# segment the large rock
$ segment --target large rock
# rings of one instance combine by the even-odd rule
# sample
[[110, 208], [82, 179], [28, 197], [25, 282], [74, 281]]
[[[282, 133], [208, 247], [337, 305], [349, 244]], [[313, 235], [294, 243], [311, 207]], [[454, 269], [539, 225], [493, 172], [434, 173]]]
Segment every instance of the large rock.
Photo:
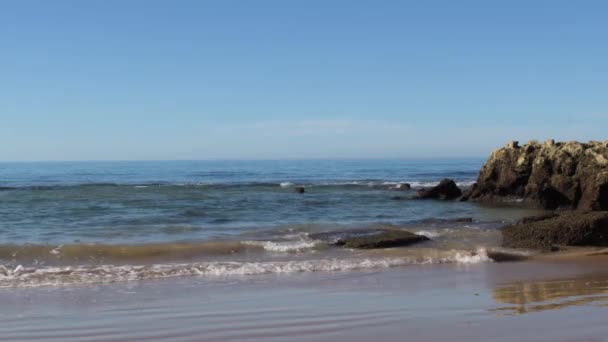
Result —
[[520, 147], [517, 142], [511, 142], [505, 147], [494, 151], [481, 169], [477, 182], [464, 194], [463, 198], [483, 202], [492, 202], [510, 200], [516, 200], [547, 209], [561, 208], [591, 210], [608, 210], [608, 141], [583, 143], [575, 142], [556, 142], [549, 140], [542, 144], [532, 141]]
[[397, 229], [364, 229], [360, 230], [353, 230], [334, 232], [311, 234], [310, 238], [317, 240], [321, 240], [328, 241], [331, 245], [342, 246], [347, 248], [366, 249], [398, 247], [408, 246], [413, 244], [430, 240], [428, 237]]
[[417, 194], [415, 198], [422, 199], [441, 199], [450, 200], [458, 198], [462, 195], [462, 191], [458, 187], [454, 181], [450, 179], [443, 179], [437, 186], [430, 188], [422, 189], [418, 190]]
[[556, 246], [608, 246], [608, 212], [604, 211], [586, 212], [568, 211], [557, 215], [557, 214], [526, 218], [515, 224], [502, 228], [503, 243], [504, 247], [550, 249]]

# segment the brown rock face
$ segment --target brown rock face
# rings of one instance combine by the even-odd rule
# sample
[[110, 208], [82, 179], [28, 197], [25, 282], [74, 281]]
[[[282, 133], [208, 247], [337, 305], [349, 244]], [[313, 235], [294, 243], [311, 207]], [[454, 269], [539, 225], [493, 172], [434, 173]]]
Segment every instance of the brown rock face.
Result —
[[592, 210], [608, 210], [608, 142], [556, 142], [549, 140], [542, 144], [532, 141], [520, 147], [517, 142], [511, 142], [505, 147], [494, 151], [481, 169], [477, 183], [466, 192], [463, 198], [482, 202], [493, 202], [516, 198], [546, 209], [562, 208]]
[[553, 214], [536, 217], [525, 218], [516, 224], [502, 228], [503, 245], [507, 247], [551, 249], [554, 245], [571, 246], [608, 246], [608, 212], [603, 211], [587, 212], [570, 211], [565, 212], [560, 215]]

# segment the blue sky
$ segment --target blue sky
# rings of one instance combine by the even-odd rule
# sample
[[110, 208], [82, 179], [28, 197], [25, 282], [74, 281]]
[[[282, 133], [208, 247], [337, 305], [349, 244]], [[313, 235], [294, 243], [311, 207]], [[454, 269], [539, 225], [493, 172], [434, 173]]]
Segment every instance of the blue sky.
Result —
[[604, 1], [244, 1], [159, 1], [147, 0], [33, 1], [0, 1], [0, 160], [228, 159], [341, 158], [404, 158], [482, 156], [511, 139], [608, 140], [608, 4]]

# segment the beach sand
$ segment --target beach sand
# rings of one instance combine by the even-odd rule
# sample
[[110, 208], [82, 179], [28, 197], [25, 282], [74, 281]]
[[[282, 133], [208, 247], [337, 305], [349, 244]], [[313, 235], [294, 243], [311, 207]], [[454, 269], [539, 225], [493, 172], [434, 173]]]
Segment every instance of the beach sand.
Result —
[[407, 266], [385, 270], [218, 277], [191, 277], [97, 285], [0, 289], [0, 341], [263, 341], [487, 341], [608, 341], [608, 257], [601, 256], [540, 258], [525, 262]]

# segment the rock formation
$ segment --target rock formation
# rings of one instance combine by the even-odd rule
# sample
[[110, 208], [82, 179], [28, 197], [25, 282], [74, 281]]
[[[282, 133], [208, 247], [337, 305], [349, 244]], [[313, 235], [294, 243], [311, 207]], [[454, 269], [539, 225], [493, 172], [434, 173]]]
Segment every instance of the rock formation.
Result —
[[415, 198], [420, 199], [441, 199], [450, 200], [458, 198], [462, 195], [462, 191], [458, 187], [454, 181], [450, 179], [444, 179], [436, 186], [431, 188], [418, 190], [417, 194]]
[[347, 248], [364, 249], [399, 247], [408, 246], [417, 243], [431, 240], [428, 237], [397, 229], [374, 229], [351, 230], [310, 234], [311, 239], [326, 241], [331, 245], [340, 246]]
[[536, 248], [549, 250], [557, 246], [608, 246], [608, 212], [602, 211], [589, 212], [573, 211], [566, 211], [559, 215], [554, 214], [525, 218], [515, 224], [502, 228], [503, 244], [506, 247], [521, 248]]
[[571, 142], [557, 142], [549, 140], [541, 144], [535, 140], [521, 146], [515, 141], [508, 143], [506, 147], [495, 150], [482, 168], [476, 183], [464, 194], [463, 199], [484, 202], [492, 202], [508, 200], [519, 200], [546, 209], [555, 209], [559, 208], [591, 210], [608, 210], [608, 141], [601, 142], [593, 141], [587, 143]]

